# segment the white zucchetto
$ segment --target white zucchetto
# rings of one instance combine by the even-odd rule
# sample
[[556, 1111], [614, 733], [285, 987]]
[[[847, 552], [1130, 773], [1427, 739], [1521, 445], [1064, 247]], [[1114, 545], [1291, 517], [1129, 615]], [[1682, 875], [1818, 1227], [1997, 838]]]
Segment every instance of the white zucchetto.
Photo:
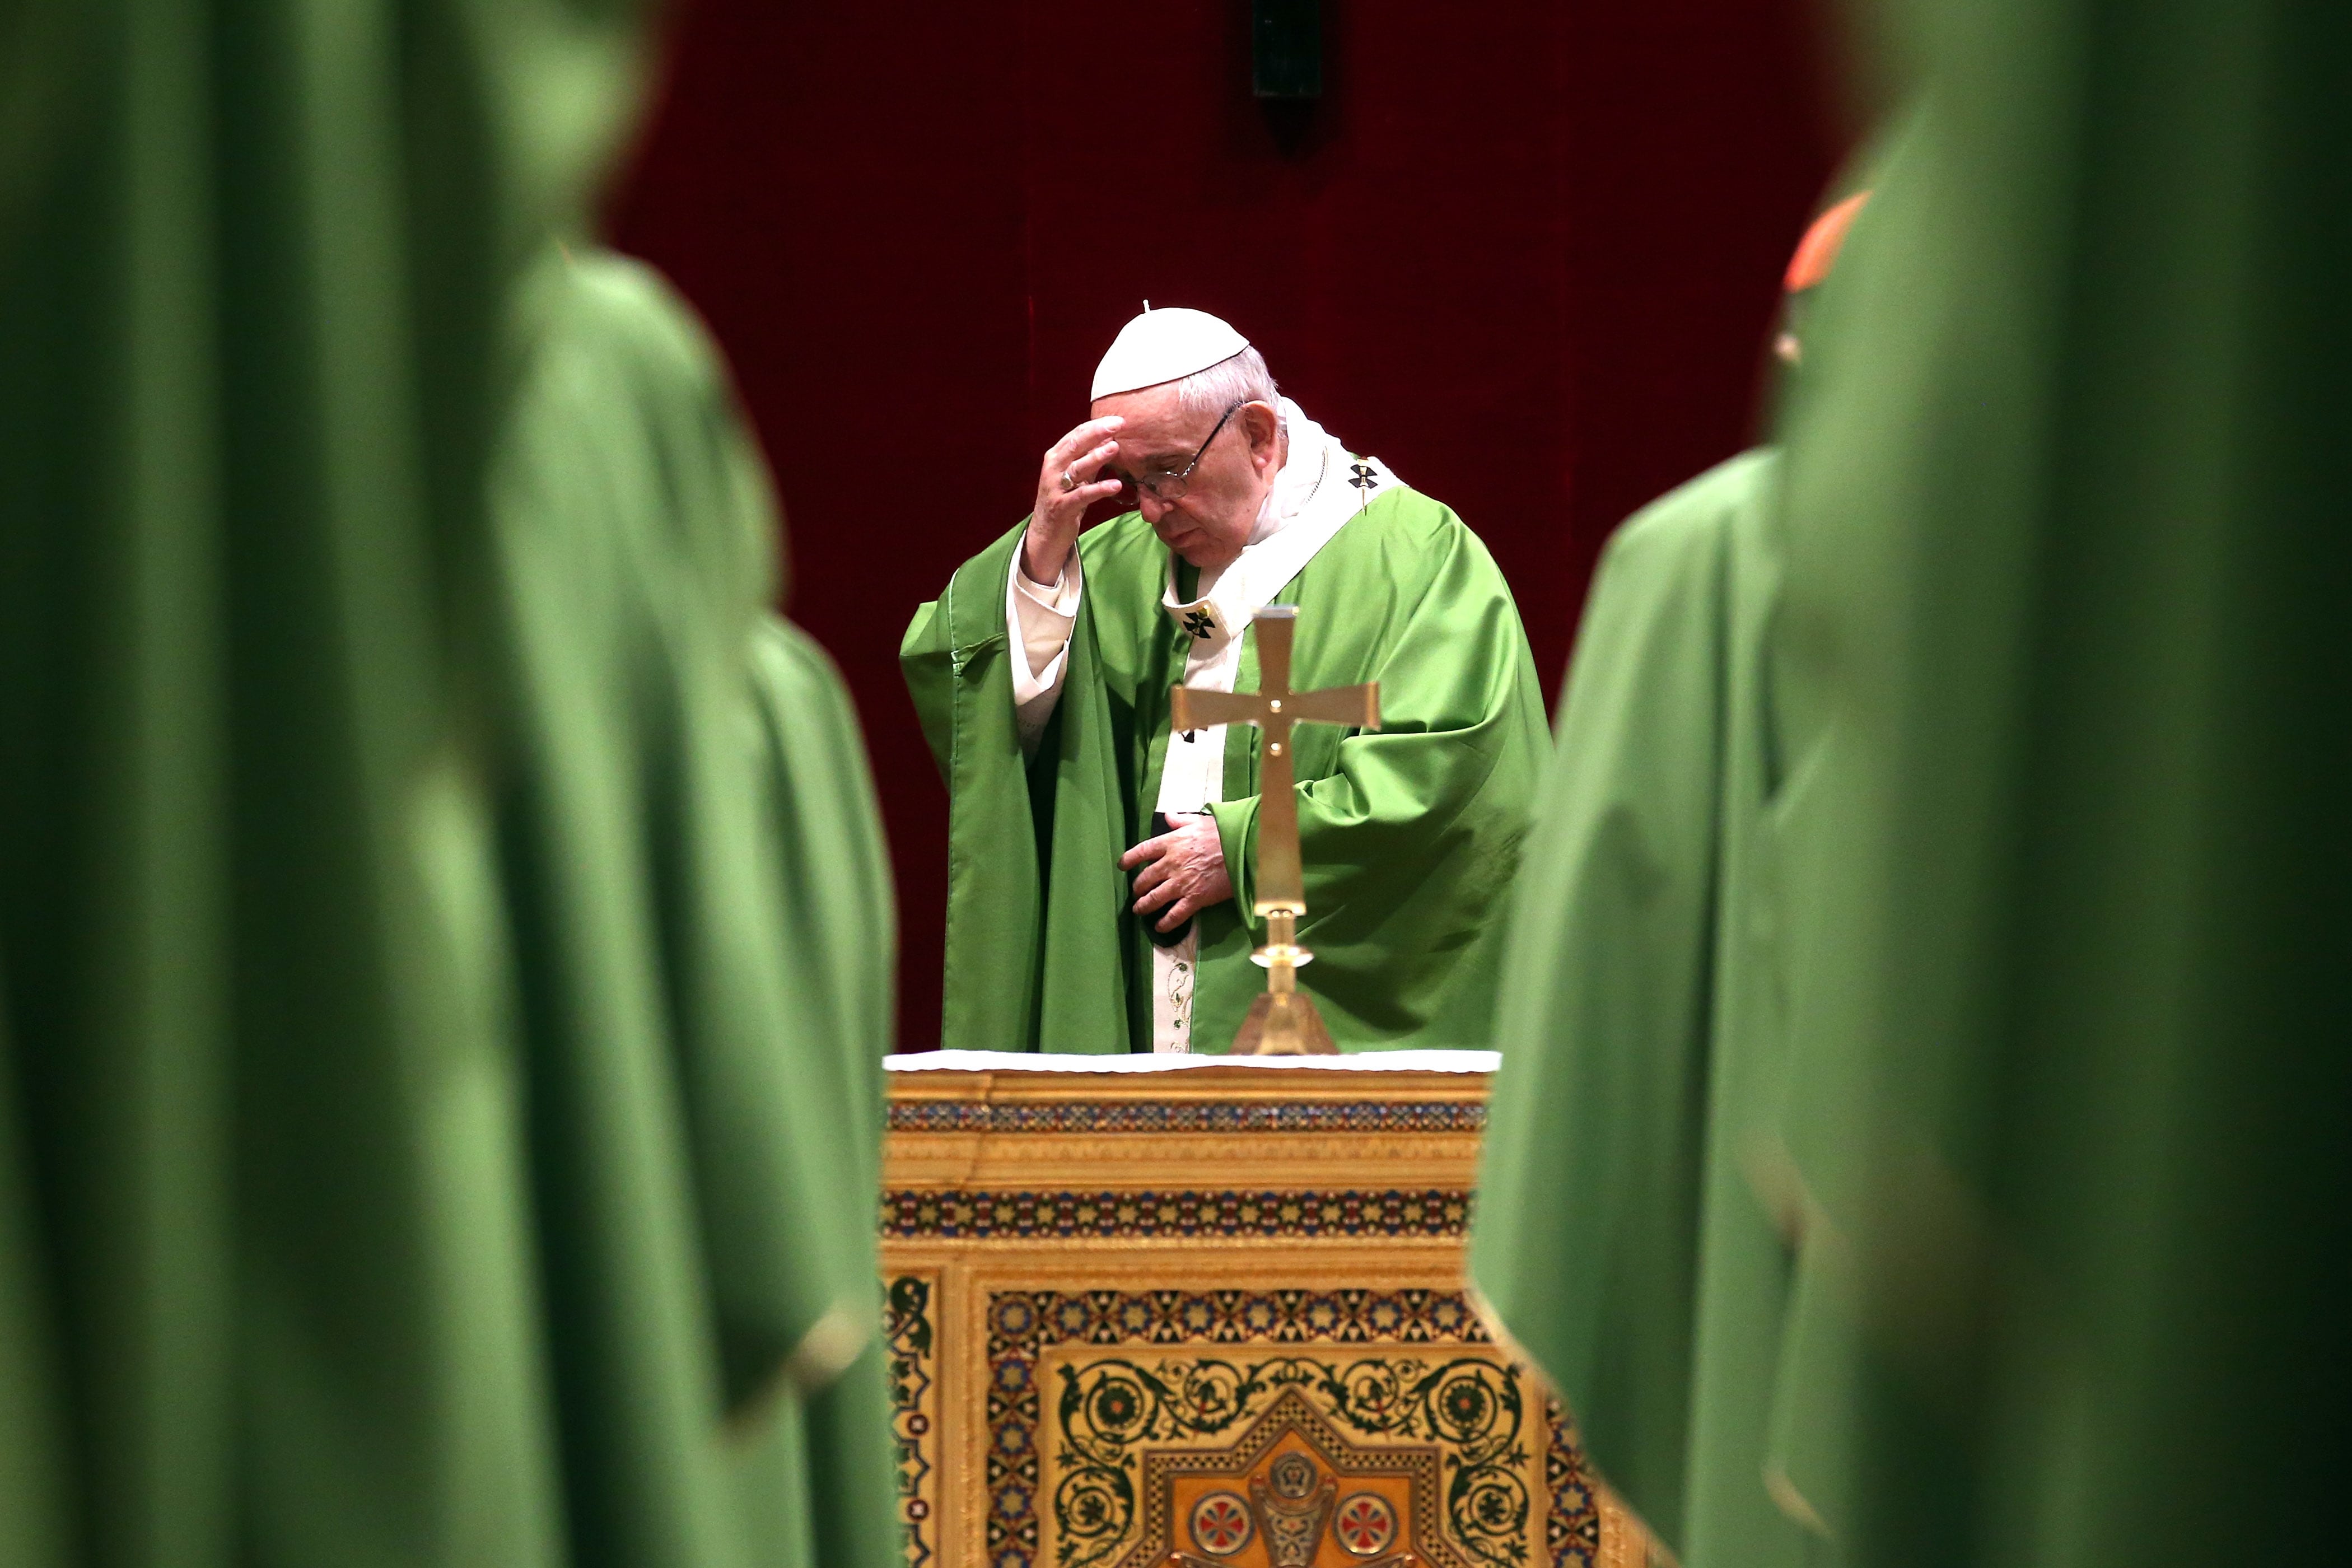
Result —
[[1148, 307], [1123, 327], [1095, 371], [1090, 400], [1174, 381], [1217, 364], [1247, 348], [1250, 342], [1224, 321], [1202, 311], [1181, 308], [1153, 310]]

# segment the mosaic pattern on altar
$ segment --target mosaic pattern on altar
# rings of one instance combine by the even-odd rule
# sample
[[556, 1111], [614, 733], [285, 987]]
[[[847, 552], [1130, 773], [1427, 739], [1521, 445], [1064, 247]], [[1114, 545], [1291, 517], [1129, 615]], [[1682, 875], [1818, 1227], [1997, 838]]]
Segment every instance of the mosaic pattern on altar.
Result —
[[1348, 1132], [1481, 1132], [1487, 1122], [1484, 1102], [1408, 1101], [1371, 1103], [1135, 1102], [1113, 1101], [1016, 1104], [957, 1101], [902, 1101], [888, 1106], [888, 1130], [906, 1132], [1150, 1133]]
[[1547, 1393], [1544, 1398], [1545, 1418], [1549, 1437], [1546, 1451], [1545, 1483], [1549, 1500], [1545, 1523], [1547, 1560], [1557, 1568], [1590, 1568], [1601, 1559], [1601, 1531], [1599, 1506], [1580, 1467], [1580, 1447], [1570, 1430], [1564, 1405], [1557, 1396]]
[[902, 1275], [888, 1280], [885, 1320], [891, 1417], [904, 1561], [908, 1568], [926, 1568], [936, 1560], [935, 1333], [932, 1314], [937, 1288], [935, 1279]]
[[1057, 1192], [891, 1191], [884, 1194], [881, 1232], [886, 1238], [940, 1237], [956, 1239], [1458, 1237], [1465, 1234], [1471, 1194], [1466, 1189], [1431, 1189], [1415, 1192]]
[[[1154, 1446], [1232, 1437], [1281, 1397], [1305, 1397], [1333, 1427], [1374, 1439], [1435, 1443], [1446, 1451], [1448, 1521], [1469, 1562], [1485, 1568], [1526, 1568], [1538, 1554], [1554, 1568], [1591, 1568], [1598, 1558], [1600, 1519], [1558, 1406], [1498, 1355], [1459, 1291], [1294, 1290], [992, 1292], [987, 1313], [987, 1563], [990, 1568], [1108, 1568], [1140, 1538], [1135, 1460]], [[1538, 1518], [1521, 1478], [1541, 1429], [1546, 1506]], [[1043, 1495], [1048, 1444], [1059, 1474], [1052, 1496]], [[1045, 1355], [1066, 1346], [1126, 1352], [1096, 1356]], [[1041, 1562], [1045, 1520], [1055, 1521], [1055, 1554]]]

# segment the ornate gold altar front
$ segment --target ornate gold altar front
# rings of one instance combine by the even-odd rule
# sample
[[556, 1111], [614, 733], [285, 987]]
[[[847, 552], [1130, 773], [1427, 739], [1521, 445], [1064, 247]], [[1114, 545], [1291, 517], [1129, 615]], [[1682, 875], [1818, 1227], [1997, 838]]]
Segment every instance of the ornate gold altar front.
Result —
[[1483, 1053], [1392, 1053], [1385, 1058], [1105, 1058], [1119, 1070], [1072, 1070], [1090, 1058], [916, 1057], [890, 1074], [883, 1244], [909, 1568], [1630, 1568], [1645, 1561], [1640, 1529], [1590, 1485], [1556, 1400], [1489, 1340], [1463, 1293], [1463, 1240], [1487, 1091]]

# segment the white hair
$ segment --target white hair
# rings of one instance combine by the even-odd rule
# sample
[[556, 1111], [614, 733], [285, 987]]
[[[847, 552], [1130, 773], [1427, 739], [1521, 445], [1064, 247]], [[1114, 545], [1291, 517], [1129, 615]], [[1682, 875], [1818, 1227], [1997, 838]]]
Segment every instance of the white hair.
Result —
[[1246, 345], [1240, 353], [1180, 380], [1176, 386], [1179, 407], [1188, 414], [1219, 416], [1239, 403], [1265, 402], [1275, 409], [1279, 426], [1287, 426], [1283, 415], [1278, 387], [1257, 348]]

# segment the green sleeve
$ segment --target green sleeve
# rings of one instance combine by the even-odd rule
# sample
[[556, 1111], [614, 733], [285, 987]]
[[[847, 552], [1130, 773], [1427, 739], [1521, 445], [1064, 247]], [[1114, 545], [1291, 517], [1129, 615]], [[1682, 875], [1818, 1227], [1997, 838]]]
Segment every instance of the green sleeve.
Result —
[[957, 570], [941, 598], [920, 607], [901, 644], [901, 669], [950, 797], [949, 899], [941, 1047], [976, 1049], [1034, 1049], [1036, 1005], [1035, 945], [1041, 888], [1035, 856], [1023, 853], [1032, 806], [1013, 710], [1001, 580], [1024, 529], [1018, 527]]
[[1125, 884], [1117, 867], [1127, 814], [1091, 604], [1083, 604], [1073, 634], [1064, 689], [1046, 743], [1034, 758], [1024, 755], [1014, 718], [1004, 605], [1005, 584], [1026, 520], [957, 571], [942, 598], [919, 611], [902, 644], [901, 666], [950, 797], [948, 922], [941, 1046], [950, 1048], [1116, 1053], [1131, 1046], [1121, 917]]
[[903, 638], [900, 654], [902, 670], [921, 728], [944, 784], [950, 779], [953, 741], [952, 671], [955, 668], [949, 635], [949, 618], [939, 599], [919, 605]]

